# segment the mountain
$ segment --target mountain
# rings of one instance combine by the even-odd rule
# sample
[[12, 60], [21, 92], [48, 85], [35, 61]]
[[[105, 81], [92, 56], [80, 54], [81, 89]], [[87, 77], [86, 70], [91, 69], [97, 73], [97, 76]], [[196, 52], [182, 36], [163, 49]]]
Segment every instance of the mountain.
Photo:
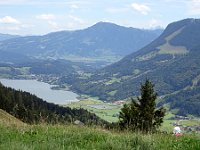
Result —
[[100, 70], [86, 80], [80, 80], [73, 84], [73, 89], [79, 92], [96, 96], [103, 100], [113, 101], [139, 95], [139, 88], [141, 84], [147, 77], [155, 83], [155, 87], [160, 97], [158, 105], [169, 104], [170, 108], [179, 110], [177, 113], [182, 115], [193, 114], [200, 116], [200, 81], [200, 43], [199, 45], [200, 37], [200, 19], [186, 19], [169, 24], [162, 34], [155, 40], [143, 48], [127, 56], [121, 60]]
[[7, 39], [17, 38], [21, 36], [15, 35], [5, 34], [1, 34], [0, 32], [0, 41], [9, 40]]
[[[145, 30], [133, 28], [129, 28], [110, 23], [100, 22], [92, 26], [82, 30], [70, 31], [63, 31], [52, 33], [46, 35], [40, 36], [29, 36], [12, 39], [0, 42], [0, 54], [5, 53], [3, 54], [8, 56], [1, 59], [6, 59], [12, 61], [13, 58], [24, 57], [27, 62], [27, 58], [47, 59], [63, 59], [82, 62], [83, 61], [91, 62], [98, 61], [110, 62], [114, 62], [120, 59], [124, 56], [139, 49], [152, 41], [161, 34], [162, 30]], [[10, 53], [13, 57], [8, 57]]]

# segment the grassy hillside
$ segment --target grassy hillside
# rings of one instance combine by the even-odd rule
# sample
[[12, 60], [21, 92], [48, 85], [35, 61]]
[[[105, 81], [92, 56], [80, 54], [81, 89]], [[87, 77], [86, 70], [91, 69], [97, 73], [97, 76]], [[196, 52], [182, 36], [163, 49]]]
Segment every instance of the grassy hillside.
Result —
[[94, 128], [71, 126], [62, 126], [58, 125], [52, 126], [48, 125], [26, 126], [28, 127], [19, 128], [7, 127], [0, 125], [0, 132], [1, 130], [0, 139], [0, 149], [3, 150], [12, 149], [19, 150], [23, 150], [27, 149], [32, 150], [39, 150], [43, 149], [54, 150], [65, 150], [63, 149], [72, 150], [94, 150], [92, 149], [101, 150], [123, 150], [121, 149], [132, 150], [200, 150], [200, 139], [199, 135], [185, 135], [181, 137], [176, 137], [172, 135], [168, 134], [164, 134], [144, 135], [135, 133], [125, 132], [117, 132], [104, 130], [100, 128]]
[[185, 134], [181, 137], [176, 137], [171, 134], [155, 134], [143, 135], [139, 133], [131, 133], [127, 131], [123, 132], [111, 130], [107, 130], [97, 127], [78, 126], [72, 125], [49, 125], [45, 124], [35, 125], [27, 125], [22, 122], [4, 111], [0, 109], [0, 132], [1, 130], [0, 139], [0, 149], [3, 150], [13, 149], [18, 150], [26, 150], [24, 149], [35, 150], [45, 149], [52, 150], [65, 150], [63, 149], [72, 150], [86, 150], [91, 149], [102, 150], [106, 149], [119, 150], [123, 149], [130, 150], [180, 150], [200, 150], [200, 135], [196, 134]]
[[22, 126], [27, 125], [21, 121], [13, 116], [9, 114], [1, 109], [0, 110], [0, 125], [1, 125], [5, 124], [3, 125], [10, 126], [10, 125], [13, 126], [13, 125], [16, 126]]

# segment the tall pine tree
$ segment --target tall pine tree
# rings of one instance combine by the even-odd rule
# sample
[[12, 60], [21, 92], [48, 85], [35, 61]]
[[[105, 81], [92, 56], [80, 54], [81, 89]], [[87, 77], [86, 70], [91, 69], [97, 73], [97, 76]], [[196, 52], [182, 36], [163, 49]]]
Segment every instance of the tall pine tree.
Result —
[[156, 109], [156, 101], [157, 95], [154, 90], [154, 86], [149, 80], [145, 80], [147, 81], [142, 85], [140, 90], [141, 92], [141, 97], [137, 97], [139, 98], [136, 100], [132, 99], [130, 104], [125, 104], [120, 113], [119, 118], [120, 119], [119, 124], [121, 128], [125, 128], [133, 130], [138, 130], [144, 132], [151, 132], [156, 130], [161, 124], [163, 122], [163, 118], [165, 114], [165, 109], [162, 107], [158, 109]]

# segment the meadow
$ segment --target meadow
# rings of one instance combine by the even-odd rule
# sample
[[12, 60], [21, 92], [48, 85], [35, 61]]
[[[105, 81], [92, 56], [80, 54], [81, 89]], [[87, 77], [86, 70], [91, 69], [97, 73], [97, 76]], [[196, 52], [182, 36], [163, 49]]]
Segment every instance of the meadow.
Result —
[[29, 125], [24, 123], [2, 110], [0, 110], [0, 150], [124, 150], [122, 149], [129, 150], [200, 150], [200, 135], [192, 133], [177, 137], [169, 133], [165, 133], [145, 134], [127, 131], [112, 130], [108, 130], [97, 126], [87, 126], [65, 125], [58, 125], [60, 124], [52, 125], [47, 124]]
[[67, 126], [61, 125], [46, 125], [42, 124], [44, 125], [22, 126], [18, 127], [1, 125], [0, 128], [1, 133], [0, 136], [0, 149], [3, 150], [40, 150], [103, 150], [120, 150], [124, 149], [129, 150], [200, 150], [200, 139], [199, 135], [191, 134], [185, 135], [181, 137], [176, 137], [170, 134], [149, 134], [145, 135], [140, 133], [133, 133], [126, 131], [122, 132], [118, 131], [111, 131], [107, 130], [97, 127], [96, 128], [92, 127], [79, 126], [71, 125]]
[[118, 116], [120, 109], [121, 111], [122, 105], [118, 105], [110, 103], [105, 103], [102, 101], [95, 99], [97, 98], [86, 97], [85, 99], [78, 102], [73, 102], [69, 104], [65, 105], [72, 108], [83, 108], [91, 112], [96, 114], [96, 115], [109, 122], [117, 122], [118, 120]]
[[[82, 108], [86, 109], [91, 112], [94, 113], [101, 118], [109, 122], [116, 122], [119, 120], [118, 117], [120, 111], [123, 106], [124, 105], [118, 105], [110, 103], [104, 103], [104, 102], [92, 97], [89, 97], [85, 96], [85, 99], [80, 101], [71, 103], [66, 105], [67, 106], [73, 108]], [[200, 125], [200, 119], [198, 118], [196, 118], [188, 120], [182, 120], [180, 121], [172, 119], [172, 118], [176, 116], [172, 113], [173, 112], [167, 111], [165, 117], [164, 116], [164, 121], [160, 129], [161, 131], [172, 132], [173, 128], [174, 128], [173, 123], [178, 122], [182, 125], [185, 126], [195, 126]]]

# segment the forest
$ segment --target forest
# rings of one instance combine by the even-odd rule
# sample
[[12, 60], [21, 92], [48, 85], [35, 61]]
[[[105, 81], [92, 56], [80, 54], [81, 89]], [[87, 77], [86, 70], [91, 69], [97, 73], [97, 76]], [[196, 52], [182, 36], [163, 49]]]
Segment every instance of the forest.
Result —
[[19, 119], [26, 123], [33, 124], [43, 123], [54, 124], [60, 123], [63, 124], [68, 124], [72, 123], [76, 120], [80, 120], [82, 122], [87, 125], [103, 125], [108, 124], [107, 122], [101, 119], [97, 116], [95, 114], [91, 113], [86, 110], [79, 108], [81, 109], [72, 109], [68, 107], [65, 107], [61, 106], [51, 103], [49, 103], [27, 92], [20, 91], [5, 87], [0, 83], [0, 109], [2, 109]]

